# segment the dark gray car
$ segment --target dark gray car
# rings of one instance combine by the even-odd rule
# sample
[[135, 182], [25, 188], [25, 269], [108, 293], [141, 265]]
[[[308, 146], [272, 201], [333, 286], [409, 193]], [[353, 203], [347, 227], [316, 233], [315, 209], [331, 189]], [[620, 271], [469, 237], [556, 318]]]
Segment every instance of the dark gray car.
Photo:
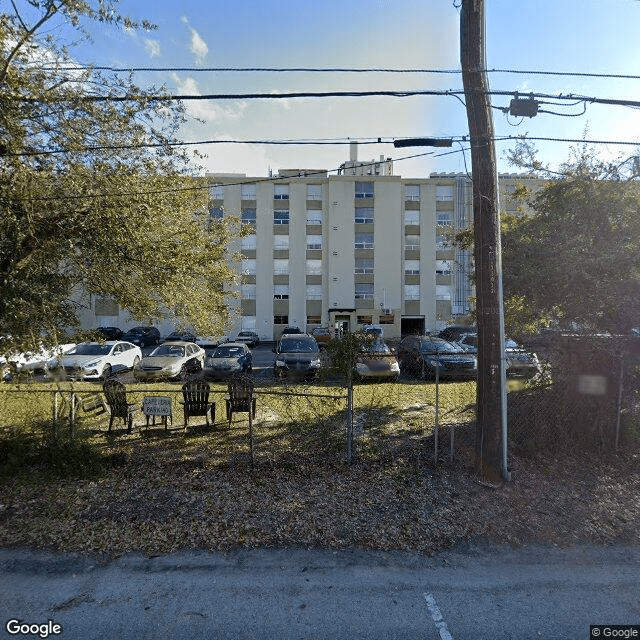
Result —
[[285, 334], [280, 340], [274, 351], [275, 355], [274, 372], [277, 377], [288, 376], [301, 376], [314, 377], [321, 366], [321, 359], [318, 345], [315, 339], [307, 334]]
[[437, 375], [442, 378], [463, 379], [474, 379], [477, 374], [477, 360], [475, 355], [466, 353], [458, 346], [436, 337], [415, 335], [406, 337], [397, 345], [397, 357], [401, 371], [425, 378], [433, 378]]

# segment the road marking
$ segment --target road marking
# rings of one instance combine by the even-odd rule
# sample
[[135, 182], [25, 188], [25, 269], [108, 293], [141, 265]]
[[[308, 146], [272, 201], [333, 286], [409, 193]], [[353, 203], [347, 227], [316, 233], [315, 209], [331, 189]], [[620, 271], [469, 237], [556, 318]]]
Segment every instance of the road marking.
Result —
[[436, 627], [438, 630], [441, 640], [453, 640], [452, 636], [449, 632], [446, 624], [433, 596], [433, 595], [424, 593], [424, 595], [428, 608]]

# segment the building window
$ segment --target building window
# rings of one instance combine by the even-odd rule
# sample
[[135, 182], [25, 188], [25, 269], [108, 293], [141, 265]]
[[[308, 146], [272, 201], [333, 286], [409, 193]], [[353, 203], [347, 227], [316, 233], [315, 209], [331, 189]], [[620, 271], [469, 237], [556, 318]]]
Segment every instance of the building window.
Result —
[[247, 275], [256, 275], [256, 259], [243, 259], [241, 262], [241, 268], [242, 274]]
[[321, 316], [317, 315], [307, 315], [307, 325], [321, 325]]
[[284, 210], [274, 210], [274, 224], [279, 225], [289, 225], [289, 209]]
[[453, 201], [453, 185], [436, 185], [436, 201]]
[[436, 218], [436, 224], [442, 226], [452, 226], [452, 212], [448, 211], [442, 211], [437, 213]]
[[323, 290], [322, 285], [315, 284], [311, 285], [306, 285], [306, 300], [321, 300], [323, 296]]
[[243, 224], [249, 224], [255, 226], [256, 222], [256, 208], [242, 208], [241, 213], [241, 220]]
[[322, 210], [307, 210], [306, 215], [306, 221], [307, 225], [322, 225], [323, 221], [323, 214]]
[[405, 250], [414, 251], [420, 251], [420, 236], [416, 235], [406, 235], [405, 238]]
[[380, 315], [379, 320], [379, 324], [383, 324], [387, 325], [389, 324], [393, 325], [395, 320], [393, 314], [387, 314], [383, 315]]
[[316, 259], [306, 259], [306, 275], [322, 275], [322, 260]]
[[274, 325], [288, 325], [288, 315], [274, 315], [274, 319], [273, 321]]
[[405, 185], [405, 201], [420, 201], [420, 185]]
[[289, 259], [274, 259], [273, 272], [276, 275], [285, 275], [289, 273]]
[[278, 234], [274, 236], [274, 250], [289, 250], [289, 235], [282, 235]]
[[322, 184], [307, 184], [307, 200], [322, 200]]
[[441, 275], [450, 275], [452, 272], [452, 265], [451, 261], [447, 260], [436, 260], [436, 274]]
[[274, 199], [279, 200], [289, 200], [289, 184], [275, 184], [274, 187]]
[[418, 226], [420, 223], [420, 212], [416, 210], [409, 210], [404, 212], [404, 224], [407, 225]]
[[241, 320], [241, 330], [249, 330], [256, 331], [256, 316], [243, 316]]
[[419, 285], [404, 285], [404, 300], [420, 300], [420, 289]]
[[368, 198], [374, 198], [374, 182], [355, 182], [355, 199]]
[[355, 233], [355, 249], [374, 249], [374, 237], [372, 233]]
[[447, 285], [436, 285], [436, 300], [451, 300], [451, 288]]
[[222, 200], [224, 197], [224, 189], [223, 185], [210, 185], [210, 197], [213, 199]]
[[448, 245], [448, 237], [444, 235], [440, 234], [436, 234], [436, 249], [442, 250], [445, 249]]
[[224, 216], [224, 211], [222, 207], [215, 206], [217, 207], [211, 207], [209, 211], [210, 217], [210, 218], [215, 219], [222, 219]]
[[256, 183], [246, 183], [241, 185], [241, 200], [256, 200]]
[[373, 324], [373, 320], [371, 315], [358, 315], [357, 318], [357, 324], [365, 325], [368, 324]]
[[355, 223], [360, 224], [373, 224], [374, 220], [374, 211], [372, 207], [355, 207]]
[[322, 250], [322, 235], [307, 235], [307, 250]]
[[370, 258], [355, 258], [355, 267], [354, 274], [374, 274], [374, 260]]
[[256, 250], [257, 246], [257, 237], [254, 233], [241, 238], [241, 249], [248, 250]]
[[113, 299], [109, 298], [96, 298], [94, 308], [96, 316], [118, 316], [120, 311], [119, 306]]
[[275, 284], [274, 286], [274, 290], [273, 299], [284, 300], [289, 298], [289, 284]]
[[242, 284], [241, 287], [241, 298], [248, 300], [256, 300], [256, 284]]
[[420, 260], [405, 260], [405, 264], [404, 271], [405, 275], [420, 275]]
[[355, 299], [372, 300], [374, 295], [374, 283], [355, 283]]

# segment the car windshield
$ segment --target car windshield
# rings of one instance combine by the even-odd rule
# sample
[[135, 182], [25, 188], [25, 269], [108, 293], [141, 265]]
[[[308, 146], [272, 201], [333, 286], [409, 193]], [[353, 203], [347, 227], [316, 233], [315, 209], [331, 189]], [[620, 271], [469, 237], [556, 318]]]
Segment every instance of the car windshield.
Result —
[[373, 354], [390, 354], [391, 350], [386, 343], [379, 340], [377, 340], [365, 349], [366, 351]]
[[240, 337], [242, 336], [247, 337], [251, 337], [254, 335], [253, 332], [247, 331], [242, 331], [237, 335]]
[[508, 349], [519, 349], [520, 347], [514, 340], [509, 338], [505, 338], [505, 348]]
[[478, 340], [477, 335], [472, 335], [468, 335], [462, 336], [460, 340], [461, 343], [470, 346], [477, 347], [478, 345]]
[[155, 349], [149, 356], [156, 357], [180, 357], [184, 356], [185, 350], [184, 346], [177, 345], [173, 345], [163, 344]]
[[290, 338], [281, 339], [279, 350], [282, 353], [314, 353], [318, 351], [318, 347], [315, 340]]
[[241, 355], [245, 351], [240, 347], [234, 347], [228, 346], [226, 347], [220, 347], [215, 350], [213, 354], [213, 358], [223, 358], [236, 357]]
[[143, 327], [138, 327], [130, 329], [129, 329], [126, 334], [132, 335], [136, 335], [145, 333], [146, 329]]
[[420, 351], [424, 353], [459, 353], [461, 350], [450, 343], [445, 341], [439, 342], [425, 341], [420, 344]]
[[82, 343], [84, 344], [79, 344], [70, 351], [69, 351], [67, 355], [106, 355], [110, 353], [112, 346], [107, 344], [101, 345], [102, 344]]

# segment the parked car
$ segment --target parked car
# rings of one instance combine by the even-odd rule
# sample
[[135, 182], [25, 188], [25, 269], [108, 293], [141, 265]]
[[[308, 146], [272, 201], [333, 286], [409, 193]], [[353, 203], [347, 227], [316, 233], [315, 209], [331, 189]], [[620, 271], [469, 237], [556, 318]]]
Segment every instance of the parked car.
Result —
[[234, 342], [246, 343], [249, 347], [254, 347], [260, 345], [260, 340], [257, 332], [253, 331], [244, 330], [239, 332]]
[[289, 334], [302, 334], [304, 333], [299, 327], [295, 326], [287, 326], [282, 330], [282, 335]]
[[332, 330], [328, 327], [316, 327], [311, 334], [321, 348], [331, 341], [333, 338]]
[[469, 333], [477, 333], [477, 327], [470, 325], [450, 325], [439, 332], [438, 337], [453, 343], [458, 341], [462, 335]]
[[194, 343], [189, 342], [171, 341], [157, 346], [148, 356], [144, 357], [134, 369], [134, 374], [137, 379], [144, 380], [177, 379], [193, 373], [200, 372], [204, 366], [205, 350]]
[[228, 336], [196, 336], [195, 343], [199, 346], [206, 349], [209, 348], [214, 348], [221, 344], [228, 342], [229, 340]]
[[365, 352], [356, 356], [355, 370], [358, 377], [368, 379], [376, 379], [397, 380], [400, 374], [400, 370], [398, 362], [388, 345], [381, 340], [376, 340], [367, 347]]
[[99, 327], [95, 330], [102, 335], [105, 340], [118, 340], [122, 338], [124, 332], [120, 328], [114, 327]]
[[205, 358], [204, 371], [205, 377], [217, 379], [225, 378], [229, 376], [241, 373], [252, 371], [252, 354], [248, 346], [243, 343], [231, 342], [223, 345], [219, 345], [212, 354]]
[[373, 335], [382, 340], [384, 336], [384, 330], [382, 326], [378, 325], [369, 324], [362, 327], [362, 331], [366, 334]]
[[397, 348], [397, 357], [401, 371], [425, 378], [434, 378], [437, 372], [440, 378], [473, 379], [477, 374], [477, 360], [474, 355], [465, 353], [460, 347], [438, 337], [416, 335], [407, 337], [400, 341]]
[[160, 340], [160, 333], [158, 329], [152, 326], [140, 326], [130, 329], [124, 333], [121, 340], [130, 342], [141, 347], [159, 344]]
[[[528, 352], [514, 340], [506, 337], [505, 342], [506, 374], [511, 377], [525, 377], [530, 378], [542, 373], [542, 367], [536, 354]], [[468, 353], [477, 354], [478, 348], [478, 337], [477, 333], [468, 333], [463, 335], [457, 343]]]
[[196, 335], [191, 332], [174, 331], [164, 338], [165, 342], [171, 341], [175, 341], [196, 342]]
[[321, 366], [321, 361], [318, 344], [312, 335], [304, 334], [285, 334], [279, 341], [274, 351], [275, 355], [274, 372], [277, 377], [290, 375], [314, 377]]
[[6, 368], [4, 373], [5, 379], [11, 379], [14, 374], [19, 374], [26, 373], [30, 374], [47, 372], [49, 361], [70, 351], [77, 345], [74, 342], [45, 348], [42, 344], [39, 349], [35, 351], [27, 351], [19, 353], [9, 353], [4, 360]]
[[66, 353], [47, 362], [48, 375], [53, 378], [65, 378], [95, 380], [108, 378], [111, 374], [133, 368], [140, 362], [142, 355], [139, 347], [129, 342], [123, 341], [107, 341], [103, 343], [95, 342], [79, 343]]

